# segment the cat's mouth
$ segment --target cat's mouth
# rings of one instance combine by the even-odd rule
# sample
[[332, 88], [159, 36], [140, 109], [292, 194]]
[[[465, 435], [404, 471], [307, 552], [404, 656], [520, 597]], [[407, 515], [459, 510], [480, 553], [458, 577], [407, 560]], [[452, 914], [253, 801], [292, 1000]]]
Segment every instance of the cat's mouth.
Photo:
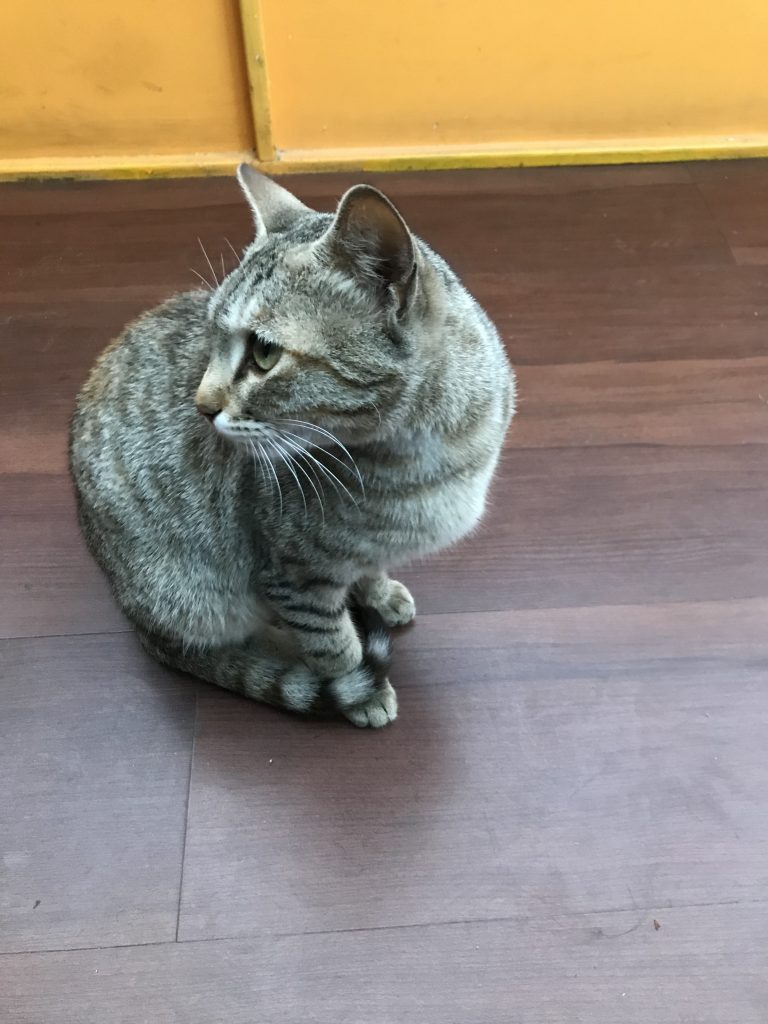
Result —
[[245, 443], [249, 439], [253, 440], [262, 436], [266, 425], [256, 421], [247, 420], [247, 421], [233, 419], [227, 412], [222, 410], [210, 418], [211, 426], [222, 436], [233, 441]]
[[[249, 445], [255, 442], [268, 445], [281, 442], [285, 433], [278, 425], [267, 421], [234, 418], [225, 411], [221, 411], [211, 418], [211, 424], [218, 434], [227, 439], [240, 444]], [[310, 444], [309, 436], [300, 438], [304, 444]]]
[[269, 447], [275, 444], [284, 449], [290, 449], [295, 446], [305, 450], [312, 448], [321, 448], [326, 449], [341, 445], [340, 441], [327, 429], [300, 419], [280, 418], [274, 421], [243, 419], [235, 419], [225, 411], [221, 411], [211, 418], [211, 424], [220, 435], [236, 443], [247, 445], [262, 443]]

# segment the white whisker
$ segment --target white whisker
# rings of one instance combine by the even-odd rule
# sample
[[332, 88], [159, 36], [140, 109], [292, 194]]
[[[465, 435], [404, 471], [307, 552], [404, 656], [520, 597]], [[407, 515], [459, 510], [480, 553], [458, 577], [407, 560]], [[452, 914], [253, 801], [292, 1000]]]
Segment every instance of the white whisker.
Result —
[[238, 265], [241, 261], [241, 257], [237, 252], [229, 239], [225, 237], [225, 241], [233, 254]]
[[[279, 478], [275, 469], [267, 453], [263, 452], [265, 459], [266, 465], [270, 472], [277, 486], [279, 501], [279, 511], [280, 517], [282, 520], [283, 506], [282, 492], [281, 490]], [[262, 447], [260, 442], [259, 448]]]
[[[248, 438], [249, 447], [250, 446], [253, 463], [255, 468], [257, 464], [257, 450], [255, 442]], [[259, 466], [263, 482], [265, 487], [267, 482], [263, 463], [259, 457]]]
[[268, 459], [262, 448], [261, 444], [257, 444], [257, 452], [260, 464], [265, 477], [266, 482], [269, 484], [270, 496], [273, 500], [275, 495], [275, 491], [273, 475], [269, 470], [271, 469]]
[[193, 268], [189, 268], [191, 272], [197, 276], [201, 282], [205, 285], [208, 290], [213, 291], [213, 287], [207, 279], [201, 274]]
[[357, 499], [348, 488], [332, 470], [321, 462], [311, 451], [305, 450], [305, 456], [313, 461], [327, 478], [338, 492], [339, 487], [355, 506], [359, 507]]
[[311, 478], [303, 467], [302, 464], [294, 460], [290, 453], [280, 449], [283, 455], [287, 458], [292, 460], [297, 469], [299, 469], [308, 481], [318, 499], [320, 507], [322, 521], [325, 522], [325, 515], [323, 498]]
[[208, 265], [215, 282], [218, 287], [220, 284], [215, 271], [209, 257], [201, 240], [198, 235], [198, 241], [199, 245]]
[[224, 258], [222, 253], [220, 253], [220, 259], [222, 275], [222, 281], [226, 276], [226, 272]]
[[[357, 506], [355, 499], [341, 481], [321, 463], [302, 444], [288, 440], [287, 432], [283, 431], [280, 436], [284, 443], [289, 444], [296, 453], [296, 459], [301, 458], [302, 462], [296, 463], [299, 468], [305, 466], [311, 472], [320, 489], [322, 496], [321, 504], [325, 497], [322, 477], [318, 475], [316, 467], [320, 469], [324, 475], [331, 483], [338, 494], [345, 493], [349, 496], [352, 502]], [[292, 437], [298, 437], [298, 435], [288, 435]], [[298, 438], [299, 442], [304, 439]]]
[[[352, 455], [340, 440], [328, 430], [305, 421], [285, 418], [279, 421], [281, 422], [290, 423], [301, 426], [307, 429], [313, 430], [328, 438], [344, 452], [349, 459], [360, 484], [362, 492], [364, 496], [364, 485], [362, 477]], [[328, 453], [349, 471], [350, 467], [330, 453]]]
[[304, 509], [304, 514], [306, 519], [307, 513], [307, 507], [306, 498], [300, 481], [286, 452], [283, 451], [276, 441], [270, 438], [268, 442], [282, 457], [287, 468], [292, 475], [296, 483], [301, 496]]
[[[291, 450], [298, 456], [302, 456], [306, 454], [306, 450], [302, 445], [288, 439], [291, 437], [296, 437], [299, 435], [293, 435], [285, 431], [279, 431], [279, 439], [283, 444], [288, 445]], [[310, 466], [315, 480], [320, 487], [323, 497], [325, 493], [322, 486], [322, 482], [313, 468]]]
[[[357, 501], [353, 495], [343, 482], [310, 451], [299, 444], [293, 445], [300, 450], [304, 458], [311, 460], [311, 463], [317, 466], [330, 481], [338, 493], [340, 493], [339, 488], [348, 496], [353, 503], [357, 506]], [[304, 440], [297, 435], [287, 431], [283, 431], [281, 435], [288, 444], [287, 437], [296, 438], [298, 442]], [[349, 473], [349, 468], [344, 463], [339, 463], [346, 469]], [[333, 455], [326, 451], [325, 455]], [[337, 458], [336, 462], [341, 462]]]

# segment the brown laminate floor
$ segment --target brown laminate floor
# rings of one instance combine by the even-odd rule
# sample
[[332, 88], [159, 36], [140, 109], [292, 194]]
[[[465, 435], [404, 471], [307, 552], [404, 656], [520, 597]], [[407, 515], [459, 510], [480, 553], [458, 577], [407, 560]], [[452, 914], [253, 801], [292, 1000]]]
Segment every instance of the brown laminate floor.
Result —
[[[189, 267], [204, 271], [197, 236], [216, 257], [249, 239], [250, 218], [231, 180], [7, 185], [0, 188], [0, 559], [0, 1020], [5, 1024], [391, 1024], [639, 1024], [766, 1024], [768, 1005], [768, 162], [732, 164], [368, 176], [392, 194], [413, 226], [454, 264], [500, 326], [519, 374], [521, 400], [486, 522], [472, 540], [401, 574], [416, 595], [421, 617], [397, 642], [394, 673], [402, 708], [397, 724], [379, 733], [294, 719], [166, 671], [145, 658], [78, 537], [65, 461], [66, 425], [75, 392], [99, 349], [136, 313], [196, 281]], [[323, 176], [293, 182], [305, 200], [327, 209], [351, 178]]]

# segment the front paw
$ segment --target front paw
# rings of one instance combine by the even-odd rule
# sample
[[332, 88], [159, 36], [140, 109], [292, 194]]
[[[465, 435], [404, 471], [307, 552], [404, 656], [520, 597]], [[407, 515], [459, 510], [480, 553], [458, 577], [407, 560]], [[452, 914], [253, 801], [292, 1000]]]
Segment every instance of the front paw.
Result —
[[347, 719], [359, 728], [380, 728], [395, 720], [398, 708], [396, 693], [389, 681], [385, 681], [384, 685], [365, 701], [359, 704], [344, 708], [342, 712]]
[[336, 679], [328, 681], [324, 684], [325, 709], [339, 712], [358, 727], [379, 728], [394, 720], [397, 715], [397, 698], [393, 688], [387, 679], [377, 680], [368, 666], [360, 665], [355, 669]]
[[365, 604], [375, 609], [381, 616], [387, 626], [392, 627], [404, 626], [414, 619], [416, 612], [416, 608], [414, 600], [408, 589], [397, 580], [385, 579], [376, 586], [371, 588], [365, 596]]

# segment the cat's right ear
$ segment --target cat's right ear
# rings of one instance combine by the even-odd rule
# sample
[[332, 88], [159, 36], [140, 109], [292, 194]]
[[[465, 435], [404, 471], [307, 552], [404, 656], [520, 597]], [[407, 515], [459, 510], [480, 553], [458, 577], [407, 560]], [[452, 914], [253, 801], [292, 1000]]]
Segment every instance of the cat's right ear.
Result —
[[257, 240], [270, 232], [283, 230], [299, 215], [310, 212], [308, 208], [289, 192], [272, 180], [257, 171], [249, 163], [241, 163], [237, 170], [237, 179], [253, 213]]

